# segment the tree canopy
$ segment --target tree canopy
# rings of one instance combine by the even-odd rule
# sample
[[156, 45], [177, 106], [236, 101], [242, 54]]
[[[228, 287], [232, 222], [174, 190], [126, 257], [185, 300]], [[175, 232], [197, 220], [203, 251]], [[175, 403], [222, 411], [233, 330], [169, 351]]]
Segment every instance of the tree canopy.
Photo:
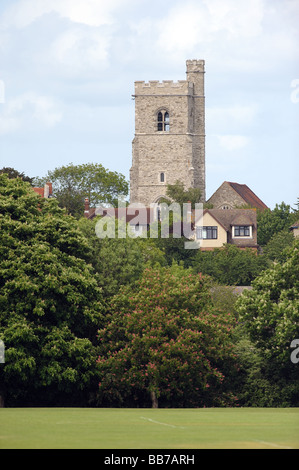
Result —
[[[171, 185], [172, 184], [167, 184], [166, 195], [170, 200], [178, 203], [182, 205], [182, 204], [190, 202], [192, 207], [194, 208], [195, 204], [200, 202], [201, 192], [199, 188], [191, 188], [185, 189], [184, 184], [178, 179], [175, 184]], [[169, 202], [169, 200], [165, 198], [164, 202]]]
[[239, 315], [239, 319], [253, 344], [260, 354], [264, 362], [264, 370], [263, 377], [267, 379], [272, 389], [272, 396], [274, 389], [279, 397], [274, 405], [285, 406], [298, 406], [299, 400], [299, 381], [298, 366], [291, 361], [292, 350], [291, 346], [293, 341], [299, 339], [299, 240], [295, 239], [292, 247], [287, 249], [286, 262], [274, 264], [270, 269], [265, 271], [252, 282], [252, 291], [245, 291], [236, 304], [236, 308]]
[[156, 407], [159, 399], [165, 406], [218, 406], [234, 403], [234, 399], [226, 388], [223, 370], [228, 369], [233, 360], [231, 337], [234, 321], [233, 315], [221, 312], [213, 308], [208, 288], [209, 284], [200, 275], [196, 275], [180, 266], [175, 265], [171, 267], [149, 268], [144, 271], [142, 278], [137, 284], [135, 288], [129, 287], [122, 288], [112, 301], [108, 326], [99, 332], [100, 352], [98, 361], [100, 372], [99, 394], [102, 405], [149, 406], [151, 396], [152, 406]]
[[101, 164], [95, 163], [88, 163], [79, 165], [75, 165], [71, 164], [57, 168], [52, 171], [48, 171], [46, 177], [38, 180], [39, 184], [50, 181], [53, 186], [53, 193], [59, 203], [60, 207], [66, 208], [67, 212], [77, 217], [81, 217], [84, 212], [84, 203], [85, 197], [89, 199], [90, 206], [94, 207], [100, 204], [111, 204], [116, 207], [119, 199], [125, 198], [128, 193], [128, 184], [125, 178], [122, 174], [105, 169]]
[[263, 246], [267, 244], [274, 235], [283, 230], [288, 230], [292, 223], [295, 222], [296, 216], [295, 212], [292, 212], [291, 207], [283, 202], [280, 204], [276, 204], [274, 210], [268, 209], [261, 211], [257, 211], [258, 237], [258, 244]]
[[36, 195], [29, 184], [19, 179], [8, 179], [7, 175], [0, 175], [0, 229], [1, 235], [0, 258], [0, 339], [4, 341], [6, 362], [1, 371], [1, 393], [7, 396], [10, 403], [34, 403], [38, 395], [40, 404], [58, 403], [61, 398], [76, 402], [87, 390], [95, 376], [95, 343], [96, 333], [103, 320], [103, 308], [102, 297], [92, 266], [86, 263], [88, 244], [76, 225], [75, 220], [59, 208], [55, 200], [45, 200]]
[[4, 167], [0, 170], [0, 174], [7, 174], [7, 176], [11, 179], [19, 177], [20, 178], [24, 181], [29, 182], [32, 186], [34, 178], [35, 177], [30, 177], [25, 175], [24, 172], [20, 172], [17, 170], [11, 167]]

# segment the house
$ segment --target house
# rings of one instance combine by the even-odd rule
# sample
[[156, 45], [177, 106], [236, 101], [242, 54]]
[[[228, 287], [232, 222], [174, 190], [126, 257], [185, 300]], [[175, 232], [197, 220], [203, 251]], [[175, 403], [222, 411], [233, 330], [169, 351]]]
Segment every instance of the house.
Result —
[[299, 220], [295, 222], [290, 228], [290, 229], [293, 233], [294, 237], [299, 237]]
[[118, 208], [110, 207], [106, 208], [101, 206], [94, 208], [89, 209], [89, 201], [87, 197], [85, 200], [85, 206], [84, 215], [87, 219], [91, 220], [98, 216], [105, 217], [114, 217], [119, 223], [124, 222], [126, 226], [129, 225], [133, 236], [141, 236], [145, 234], [149, 228], [150, 224], [157, 220], [157, 211], [153, 208], [142, 206], [141, 208], [137, 206], [131, 205], [127, 207], [116, 207]]
[[207, 201], [207, 203], [213, 205], [213, 208], [218, 209], [232, 209], [237, 208], [243, 206], [249, 206], [256, 209], [261, 210], [267, 209], [267, 207], [248, 186], [244, 184], [240, 184], [226, 181], [222, 183], [222, 184]]
[[258, 246], [257, 241], [257, 223], [256, 210], [252, 209], [232, 209], [228, 210], [218, 209], [205, 209], [201, 217], [195, 221], [195, 237], [200, 243], [200, 250], [212, 250], [216, 248], [220, 248], [225, 244], [231, 244], [243, 249], [246, 248], [257, 250]]
[[53, 197], [52, 190], [52, 183], [48, 182], [41, 188], [37, 187], [33, 187], [33, 190], [39, 195], [43, 198], [49, 198]]

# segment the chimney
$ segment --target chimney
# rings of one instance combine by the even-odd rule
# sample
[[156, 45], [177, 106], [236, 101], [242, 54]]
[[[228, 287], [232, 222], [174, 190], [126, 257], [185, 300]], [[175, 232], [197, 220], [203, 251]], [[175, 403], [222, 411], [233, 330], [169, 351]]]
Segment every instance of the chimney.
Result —
[[89, 215], [89, 199], [87, 198], [85, 198], [85, 204], [84, 217], [88, 217]]
[[49, 183], [49, 182], [45, 184], [44, 187], [43, 197], [45, 198], [49, 198], [52, 197], [52, 183]]
[[53, 196], [52, 195], [52, 191], [53, 193], [52, 188], [52, 183], [51, 182], [47, 182], [47, 184], [49, 188], [49, 197]]

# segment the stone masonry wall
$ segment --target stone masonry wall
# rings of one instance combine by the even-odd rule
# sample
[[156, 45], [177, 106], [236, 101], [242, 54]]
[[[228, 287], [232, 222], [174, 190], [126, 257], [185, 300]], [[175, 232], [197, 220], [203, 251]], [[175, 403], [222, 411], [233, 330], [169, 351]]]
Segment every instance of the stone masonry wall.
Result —
[[[165, 195], [167, 184], [173, 184], [178, 180], [183, 182], [186, 189], [190, 187], [199, 187], [205, 199], [205, 140], [204, 85], [204, 61], [187, 61], [187, 79], [174, 82], [170, 80], [145, 82], [141, 81], [135, 82], [135, 135], [132, 145], [132, 165], [130, 173], [130, 196], [131, 202], [140, 202], [147, 205], [157, 201], [159, 197]], [[158, 131], [157, 118], [159, 111], [169, 112], [169, 131]], [[161, 173], [165, 175], [164, 182], [159, 181]]]

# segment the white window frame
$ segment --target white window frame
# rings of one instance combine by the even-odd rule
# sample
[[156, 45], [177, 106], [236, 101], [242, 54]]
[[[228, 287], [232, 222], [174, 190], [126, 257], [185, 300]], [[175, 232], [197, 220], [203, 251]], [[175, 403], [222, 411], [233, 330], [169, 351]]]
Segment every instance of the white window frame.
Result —
[[[252, 225], [237, 225], [232, 227], [232, 238], [237, 239], [251, 239], [252, 237]], [[235, 229], [238, 227], [245, 227], [249, 228], [249, 235], [236, 235], [235, 233]]]

